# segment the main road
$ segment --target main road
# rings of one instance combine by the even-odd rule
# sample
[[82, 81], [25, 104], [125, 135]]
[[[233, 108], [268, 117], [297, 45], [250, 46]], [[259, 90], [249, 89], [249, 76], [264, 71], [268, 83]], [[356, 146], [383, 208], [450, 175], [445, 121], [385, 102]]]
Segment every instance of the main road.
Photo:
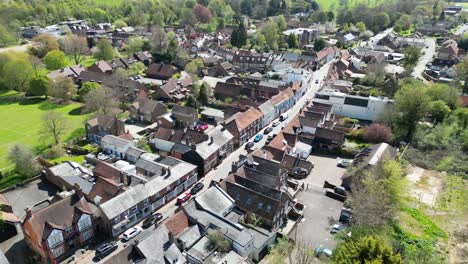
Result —
[[[310, 86], [306, 93], [298, 100], [292, 108], [287, 111], [289, 117], [279, 125], [273, 128], [272, 133], [278, 134], [281, 131], [282, 127], [286, 127], [289, 122], [298, 114], [306, 102], [306, 100], [312, 98], [326, 77], [331, 63], [327, 63], [317, 71], [313, 73], [312, 79], [309, 84]], [[200, 181], [204, 183], [203, 191], [207, 189], [212, 180], [219, 181], [222, 179], [226, 178], [231, 170], [231, 166], [233, 162], [238, 161], [239, 155], [243, 154], [243, 155], [247, 154], [244, 144], [234, 151], [227, 157], [217, 167], [212, 170]], [[81, 264], [95, 262], [102, 263], [121, 249], [132, 244], [136, 239], [140, 240], [148, 236], [155, 228], [154, 225], [148, 229], [143, 230], [143, 232], [128, 242], [121, 241], [121, 235], [116, 242], [119, 249], [101, 261], [91, 261], [95, 255], [95, 250], [87, 250], [86, 253], [76, 257], [75, 263], [79, 263]], [[164, 219], [165, 219], [173, 215], [178, 208], [175, 199], [158, 210], [159, 213], [163, 214]], [[255, 144], [254, 148], [260, 148], [265, 145], [266, 137], [263, 138], [263, 139]], [[262, 133], [266, 127], [257, 133]], [[248, 140], [253, 141], [255, 136]], [[143, 225], [141, 221], [138, 225], [139, 226]]]

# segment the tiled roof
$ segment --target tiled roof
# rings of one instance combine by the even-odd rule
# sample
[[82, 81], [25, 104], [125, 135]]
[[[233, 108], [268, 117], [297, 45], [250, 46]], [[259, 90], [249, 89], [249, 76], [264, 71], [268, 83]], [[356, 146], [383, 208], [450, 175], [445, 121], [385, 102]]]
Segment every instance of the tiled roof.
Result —
[[164, 222], [164, 224], [168, 230], [172, 235], [177, 236], [182, 233], [185, 229], [189, 227], [189, 222], [188, 218], [184, 212], [185, 211], [181, 210], [173, 215]]
[[254, 108], [250, 108], [250, 109], [240, 115], [235, 121], [237, 125], [238, 130], [240, 131], [246, 128], [257, 120], [261, 119], [263, 115], [262, 112]]

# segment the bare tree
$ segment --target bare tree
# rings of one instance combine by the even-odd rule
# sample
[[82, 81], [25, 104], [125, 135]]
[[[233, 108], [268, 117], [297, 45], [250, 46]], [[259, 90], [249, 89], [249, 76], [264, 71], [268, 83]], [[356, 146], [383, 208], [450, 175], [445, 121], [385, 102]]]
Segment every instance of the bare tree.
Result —
[[41, 133], [44, 137], [52, 137], [54, 141], [55, 145], [59, 144], [62, 136], [66, 133], [67, 127], [67, 121], [64, 115], [58, 112], [54, 111], [48, 111], [43, 117], [43, 122], [42, 126]]
[[166, 52], [168, 47], [168, 38], [166, 33], [162, 27], [161, 27], [156, 26], [151, 29], [152, 34], [150, 38], [150, 43], [153, 50], [155, 52], [162, 54]]
[[70, 34], [65, 37], [61, 42], [62, 50], [68, 55], [73, 56], [74, 59], [76, 64], [80, 63], [83, 59], [82, 55], [88, 52], [89, 50], [87, 45], [87, 41], [85, 37], [77, 36], [79, 35]]
[[314, 254], [313, 250], [310, 246], [303, 242], [297, 242], [296, 245], [294, 254], [295, 264], [308, 264], [313, 263], [314, 259]]
[[68, 101], [71, 97], [72, 95], [76, 93], [76, 89], [75, 85], [71, 79], [67, 77], [62, 77], [52, 81], [48, 92], [50, 96], [57, 98], [63, 99], [64, 101]]
[[110, 96], [110, 92], [109, 88], [103, 88], [99, 89], [94, 89], [89, 92], [84, 96], [83, 100], [85, 104], [85, 112], [98, 112], [104, 114], [108, 114], [114, 111], [117, 107], [118, 103], [116, 99], [112, 96]]
[[35, 159], [33, 151], [29, 148], [23, 145], [19, 144], [14, 144], [9, 150], [8, 155], [8, 159], [16, 165], [16, 171], [22, 175], [31, 176], [38, 172], [39, 166]]

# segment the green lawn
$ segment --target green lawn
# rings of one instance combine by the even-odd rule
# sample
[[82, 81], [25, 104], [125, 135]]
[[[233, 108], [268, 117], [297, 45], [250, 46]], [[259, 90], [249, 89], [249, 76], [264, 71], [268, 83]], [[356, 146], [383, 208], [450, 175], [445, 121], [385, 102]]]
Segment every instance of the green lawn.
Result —
[[[334, 11], [336, 11], [339, 6], [340, 0], [317, 0], [317, 1], [319, 5], [322, 10], [329, 10], [332, 6], [334, 7]], [[348, 5], [350, 8], [360, 3], [365, 3], [369, 5], [369, 7], [373, 7], [382, 2], [385, 2], [382, 0], [348, 0]]]
[[43, 152], [50, 141], [40, 139], [39, 131], [42, 123], [41, 118], [48, 110], [54, 110], [66, 115], [68, 122], [67, 134], [65, 140], [71, 136], [76, 135], [78, 131], [82, 133], [84, 127], [83, 123], [88, 117], [88, 115], [80, 115], [80, 105], [76, 103], [65, 105], [58, 105], [40, 98], [36, 98], [26, 99], [18, 96], [17, 92], [0, 92], [0, 121], [2, 125], [0, 128], [0, 170], [11, 167], [10, 163], [7, 159], [7, 153], [10, 146], [15, 143], [22, 143], [32, 147], [39, 152]]

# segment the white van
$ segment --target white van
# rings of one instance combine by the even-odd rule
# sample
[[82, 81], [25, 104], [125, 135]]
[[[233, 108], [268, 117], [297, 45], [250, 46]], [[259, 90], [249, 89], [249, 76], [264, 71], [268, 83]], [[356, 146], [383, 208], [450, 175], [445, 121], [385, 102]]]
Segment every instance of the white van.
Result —
[[282, 113], [284, 114], [281, 114], [279, 119], [281, 120], [279, 121], [283, 121], [287, 119], [288, 118], [288, 114], [287, 113]]

